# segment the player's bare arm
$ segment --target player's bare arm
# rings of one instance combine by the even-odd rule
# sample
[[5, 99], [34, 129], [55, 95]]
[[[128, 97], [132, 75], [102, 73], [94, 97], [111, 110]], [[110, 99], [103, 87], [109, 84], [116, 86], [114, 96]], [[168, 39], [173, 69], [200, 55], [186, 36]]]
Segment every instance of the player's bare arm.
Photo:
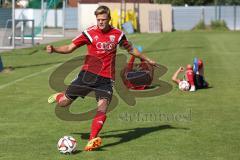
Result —
[[54, 53], [67, 54], [72, 53], [77, 47], [75, 44], [71, 43], [72, 44], [56, 47], [55, 47], [52, 45], [47, 45], [46, 47], [46, 51], [49, 53]]
[[127, 53], [130, 53], [132, 55], [134, 55], [136, 57], [146, 61], [152, 65], [154, 65], [155, 67], [156, 63], [156, 62], [152, 60], [142, 53], [139, 52], [138, 49], [135, 48], [131, 51]]
[[132, 44], [128, 43], [124, 43], [124, 41], [122, 45], [128, 52], [128, 53], [138, 58], [146, 61], [152, 65], [154, 65], [155, 67], [156, 63], [156, 62], [152, 60], [142, 53], [139, 52], [138, 49], [133, 47]]
[[177, 84], [179, 84], [180, 80], [181, 81], [178, 77], [179, 73], [184, 71], [184, 67], [179, 67], [179, 69], [174, 73], [172, 77], [172, 81], [176, 83]]

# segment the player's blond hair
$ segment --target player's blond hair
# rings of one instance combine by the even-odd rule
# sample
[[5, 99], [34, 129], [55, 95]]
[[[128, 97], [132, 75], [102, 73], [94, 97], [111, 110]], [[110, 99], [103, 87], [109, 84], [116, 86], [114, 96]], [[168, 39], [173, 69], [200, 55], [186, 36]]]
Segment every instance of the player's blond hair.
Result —
[[100, 14], [107, 14], [110, 19], [111, 19], [110, 9], [106, 6], [99, 6], [95, 11], [94, 13], [96, 16]]

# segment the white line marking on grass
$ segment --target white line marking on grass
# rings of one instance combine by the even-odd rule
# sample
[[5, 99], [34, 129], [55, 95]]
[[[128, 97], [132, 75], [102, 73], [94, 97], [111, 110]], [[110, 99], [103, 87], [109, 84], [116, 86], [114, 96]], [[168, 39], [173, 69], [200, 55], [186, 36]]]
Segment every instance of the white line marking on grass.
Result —
[[45, 69], [39, 72], [34, 73], [23, 77], [15, 80], [11, 82], [7, 83], [3, 85], [0, 85], [0, 90], [12, 85], [18, 82], [20, 82], [32, 77], [34, 77], [46, 72], [62, 64], [63, 63], [59, 64], [58, 64]]
[[[1, 85], [0, 86], [0, 90], [12, 85], [18, 82], [20, 82], [32, 77], [34, 77], [41, 74], [46, 72], [52, 69], [53, 68], [54, 68], [62, 64], [63, 63], [59, 64], [58, 64], [43, 70], [39, 72], [28, 75], [24, 77], [20, 78], [8, 83]], [[127, 53], [127, 51], [118, 51], [118, 53]], [[152, 43], [148, 43], [148, 45], [152, 44], [153, 42]], [[145, 46], [147, 49], [146, 45]], [[158, 36], [157, 38], [159, 38]], [[152, 37], [151, 39], [153, 39]]]

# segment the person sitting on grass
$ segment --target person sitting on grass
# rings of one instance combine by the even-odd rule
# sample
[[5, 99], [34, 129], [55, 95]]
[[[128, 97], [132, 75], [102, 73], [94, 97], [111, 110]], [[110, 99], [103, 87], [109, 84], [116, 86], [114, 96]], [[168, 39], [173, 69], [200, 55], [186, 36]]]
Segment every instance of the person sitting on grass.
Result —
[[[185, 91], [196, 91], [197, 89], [208, 88], [209, 85], [207, 81], [205, 80], [204, 75], [204, 67], [203, 62], [201, 59], [195, 58], [194, 60], [193, 67], [189, 63], [186, 67], [186, 71], [185, 68], [181, 66], [173, 75], [171, 80], [177, 84], [178, 84], [180, 90]], [[179, 74], [185, 71], [185, 74], [183, 79], [178, 78]]]

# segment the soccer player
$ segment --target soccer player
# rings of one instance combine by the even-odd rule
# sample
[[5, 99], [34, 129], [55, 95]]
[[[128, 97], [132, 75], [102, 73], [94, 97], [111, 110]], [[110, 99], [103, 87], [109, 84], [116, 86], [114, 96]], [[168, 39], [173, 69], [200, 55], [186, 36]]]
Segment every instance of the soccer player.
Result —
[[[208, 87], [208, 83], [204, 78], [204, 70], [203, 61], [199, 59], [195, 58], [194, 60], [193, 67], [189, 63], [186, 67], [186, 72], [185, 70], [184, 67], [181, 66], [173, 75], [172, 77], [172, 81], [179, 85], [181, 85], [181, 83], [188, 83], [190, 87], [185, 88], [179, 87], [181, 90], [186, 91], [196, 91], [196, 89], [206, 88]], [[181, 72], [185, 72], [185, 75], [183, 79], [179, 79], [178, 76]], [[186, 80], [185, 78], [186, 76]]]
[[128, 51], [128, 53], [146, 61], [152, 65], [156, 65], [155, 61], [150, 59], [144, 55], [139, 53], [129, 42], [124, 34], [121, 30], [113, 28], [109, 23], [111, 19], [110, 15], [110, 11], [108, 7], [104, 6], [100, 6], [96, 9], [95, 13], [97, 24], [85, 30], [73, 40], [71, 44], [58, 47], [55, 47], [51, 45], [47, 45], [46, 49], [48, 53], [53, 53], [68, 54], [72, 52], [76, 49], [84, 45], [87, 45], [88, 52], [85, 58], [84, 64], [78, 76], [68, 87], [65, 91], [61, 93], [57, 93], [49, 97], [48, 102], [51, 103], [57, 102], [58, 106], [64, 107], [69, 105], [78, 97], [84, 98], [89, 92], [94, 91], [96, 96], [97, 104], [97, 112], [92, 122], [90, 135], [88, 143], [85, 148], [86, 151], [90, 151], [100, 147], [101, 143], [101, 139], [98, 134], [102, 128], [105, 121], [107, 117], [106, 114], [108, 106], [111, 101], [112, 95], [113, 94], [112, 85], [115, 75], [115, 60], [117, 48], [117, 45], [119, 45]]

